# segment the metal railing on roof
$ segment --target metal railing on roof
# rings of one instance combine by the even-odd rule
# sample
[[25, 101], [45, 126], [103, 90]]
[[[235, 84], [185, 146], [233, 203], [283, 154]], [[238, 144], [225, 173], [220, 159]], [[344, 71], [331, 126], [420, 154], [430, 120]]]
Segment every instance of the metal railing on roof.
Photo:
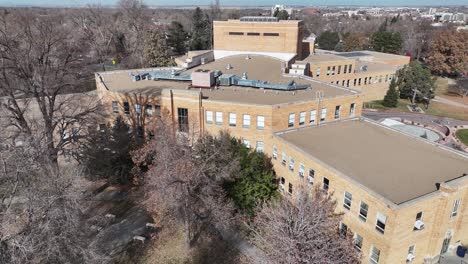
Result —
[[276, 17], [270, 17], [252, 16], [245, 16], [240, 18], [240, 21], [245, 22], [277, 22], [280, 20]]

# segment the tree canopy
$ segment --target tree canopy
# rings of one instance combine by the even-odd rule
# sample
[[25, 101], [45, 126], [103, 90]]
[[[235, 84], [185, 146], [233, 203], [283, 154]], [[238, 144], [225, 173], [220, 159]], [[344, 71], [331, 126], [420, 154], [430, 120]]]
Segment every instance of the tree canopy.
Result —
[[173, 63], [168, 53], [169, 46], [167, 44], [166, 40], [165, 35], [162, 31], [158, 30], [151, 30], [146, 37], [144, 46], [144, 50], [145, 58], [147, 62], [150, 67], [162, 67], [171, 66]]
[[[423, 102], [432, 99], [434, 96], [435, 86], [435, 82], [431, 75], [430, 71], [426, 69], [417, 61], [414, 61], [409, 64], [405, 66], [397, 72], [397, 84], [399, 89], [400, 97], [405, 99], [409, 99], [413, 100], [413, 96], [416, 102]], [[414, 94], [416, 89], [416, 95]]]
[[450, 30], [445, 30], [437, 33], [429, 45], [429, 51], [426, 62], [431, 71], [435, 74], [443, 76], [457, 77], [458, 76], [468, 75], [468, 32], [464, 31], [457, 32]]
[[182, 54], [186, 52], [187, 33], [184, 29], [182, 24], [180, 22], [176, 21], [172, 21], [170, 26], [168, 30], [168, 39], [167, 41], [169, 46], [171, 46], [177, 54]]
[[397, 107], [399, 94], [397, 90], [395, 78], [393, 78], [390, 83], [389, 88], [384, 98], [383, 103], [384, 106], [393, 108], [396, 107]]
[[372, 35], [371, 39], [371, 43], [372, 47], [375, 51], [387, 53], [400, 53], [400, 52], [402, 48], [403, 40], [401, 34], [398, 32], [381, 31], [377, 31]]
[[273, 17], [277, 17], [280, 20], [287, 20], [289, 19], [289, 15], [287, 11], [285, 10], [279, 10], [279, 8], [276, 8], [273, 14]]
[[193, 25], [191, 34], [190, 45], [190, 50], [205, 50], [211, 48], [211, 23], [209, 19], [198, 6], [194, 12], [192, 18], [192, 23]]
[[317, 42], [319, 46], [319, 48], [327, 50], [334, 50], [337, 44], [339, 43], [340, 39], [338, 32], [326, 31], [319, 36]]

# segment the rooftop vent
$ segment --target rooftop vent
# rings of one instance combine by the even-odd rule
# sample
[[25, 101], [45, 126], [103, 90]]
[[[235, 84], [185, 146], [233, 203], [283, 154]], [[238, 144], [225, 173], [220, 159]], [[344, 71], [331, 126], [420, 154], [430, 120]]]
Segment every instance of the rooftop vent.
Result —
[[248, 60], [252, 59], [251, 58], [248, 54], [245, 59]]
[[225, 68], [226, 69], [228, 70], [233, 68], [231, 64], [227, 64]]
[[366, 72], [368, 70], [368, 66], [366, 65], [364, 65], [360, 67], [360, 70]]
[[245, 79], [249, 79], [248, 78], [247, 72], [243, 72], [242, 77], [242, 79], [247, 80]]
[[280, 20], [276, 17], [271, 17], [253, 16], [245, 16], [240, 18], [240, 21], [247, 22], [277, 22]]

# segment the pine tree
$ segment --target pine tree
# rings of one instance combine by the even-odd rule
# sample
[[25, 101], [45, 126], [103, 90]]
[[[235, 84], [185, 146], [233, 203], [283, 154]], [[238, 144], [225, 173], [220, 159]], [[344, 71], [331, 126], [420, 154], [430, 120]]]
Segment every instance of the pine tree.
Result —
[[183, 26], [180, 22], [176, 21], [172, 21], [168, 31], [168, 45], [172, 47], [178, 54], [182, 54], [185, 53], [186, 49], [187, 32], [184, 30]]
[[197, 7], [194, 12], [192, 19], [193, 26], [191, 34], [190, 46], [190, 50], [206, 50], [211, 48], [211, 24], [209, 19], [207, 18], [199, 7]]
[[393, 108], [397, 107], [398, 99], [398, 92], [396, 88], [396, 82], [394, 77], [391, 82], [388, 90], [384, 98], [383, 103], [384, 106]]
[[150, 31], [145, 42], [144, 52], [147, 63], [152, 67], [163, 67], [170, 66], [173, 64], [168, 54], [169, 47], [167, 44], [166, 39], [164, 33], [158, 30]]

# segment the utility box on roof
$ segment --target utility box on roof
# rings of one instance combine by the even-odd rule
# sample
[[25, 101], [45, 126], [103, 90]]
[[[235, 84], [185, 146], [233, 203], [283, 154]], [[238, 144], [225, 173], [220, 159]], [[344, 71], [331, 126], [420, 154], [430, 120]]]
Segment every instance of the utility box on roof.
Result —
[[199, 69], [192, 73], [192, 86], [197, 87], [201, 87], [208, 88], [213, 86], [215, 81], [214, 74], [214, 72], [209, 70], [205, 70]]

